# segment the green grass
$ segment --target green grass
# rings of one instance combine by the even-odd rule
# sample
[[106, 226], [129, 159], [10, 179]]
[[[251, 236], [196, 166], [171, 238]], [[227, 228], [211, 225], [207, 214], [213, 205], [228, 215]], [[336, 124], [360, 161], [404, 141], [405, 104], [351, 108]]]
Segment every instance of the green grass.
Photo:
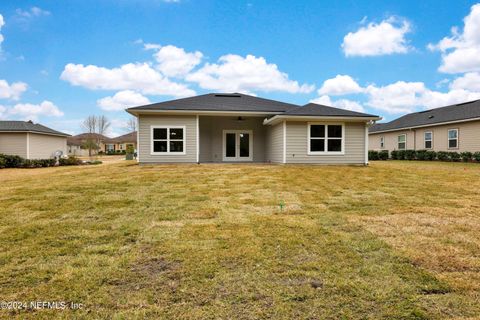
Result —
[[139, 166], [130, 162], [88, 167], [72, 167], [0, 171], [0, 301], [71, 301], [85, 305], [81, 310], [0, 310], [0, 318], [98, 318], [237, 319], [265, 318], [270, 319], [432, 319], [480, 317], [480, 164], [434, 163], [389, 161], [374, 163], [369, 167], [280, 166], [268, 165], [185, 165]]

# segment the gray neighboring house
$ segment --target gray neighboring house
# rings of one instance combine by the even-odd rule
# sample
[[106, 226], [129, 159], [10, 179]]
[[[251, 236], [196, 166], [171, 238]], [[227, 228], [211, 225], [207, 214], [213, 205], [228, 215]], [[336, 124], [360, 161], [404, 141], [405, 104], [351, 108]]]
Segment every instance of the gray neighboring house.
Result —
[[241, 94], [213, 93], [136, 107], [128, 108], [126, 111], [138, 118], [138, 162], [143, 163], [192, 163], [247, 162], [293, 164], [368, 164], [368, 127], [372, 122], [382, 119], [377, 116], [310, 103], [302, 106]]
[[67, 148], [67, 138], [69, 135], [49, 128], [40, 124], [29, 121], [0, 121], [0, 154], [17, 155], [27, 159], [47, 159], [53, 157], [54, 153], [59, 150], [66, 154]]
[[472, 101], [429, 110], [408, 114], [387, 123], [379, 123], [371, 127], [369, 131], [369, 141], [370, 149], [375, 150], [421, 150], [471, 152], [476, 152], [480, 151], [480, 100]]

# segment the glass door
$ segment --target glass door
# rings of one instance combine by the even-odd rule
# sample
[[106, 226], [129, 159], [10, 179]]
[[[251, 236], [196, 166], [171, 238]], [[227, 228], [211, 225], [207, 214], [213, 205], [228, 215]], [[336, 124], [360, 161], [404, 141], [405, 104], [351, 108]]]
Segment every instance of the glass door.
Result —
[[252, 144], [252, 131], [248, 130], [225, 130], [223, 137], [223, 161], [252, 161], [252, 151], [253, 153]]

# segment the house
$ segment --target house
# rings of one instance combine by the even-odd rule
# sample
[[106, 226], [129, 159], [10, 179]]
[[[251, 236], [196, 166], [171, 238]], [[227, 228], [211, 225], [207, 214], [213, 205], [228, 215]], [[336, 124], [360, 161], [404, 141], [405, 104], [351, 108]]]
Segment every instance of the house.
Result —
[[69, 135], [52, 129], [37, 123], [30, 121], [0, 121], [0, 154], [17, 155], [27, 159], [46, 159], [54, 157], [56, 152], [61, 151], [64, 155], [67, 150], [67, 146], [66, 142]]
[[69, 155], [80, 156], [89, 156], [89, 151], [86, 145], [89, 141], [92, 142], [95, 147], [92, 150], [92, 155], [96, 154], [99, 152], [106, 152], [112, 150], [113, 152], [115, 143], [108, 137], [100, 134], [94, 133], [83, 133], [73, 136], [72, 136], [67, 139], [68, 153]]
[[236, 93], [232, 94], [214, 93], [136, 107], [128, 108], [126, 111], [138, 118], [138, 162], [143, 163], [197, 163], [220, 162], [240, 162], [322, 164], [368, 164], [368, 125], [381, 118], [377, 116], [310, 103], [302, 106]]
[[114, 144], [113, 148], [116, 151], [122, 152], [126, 151], [127, 147], [127, 146], [131, 145], [135, 151], [137, 147], [137, 131], [135, 131], [127, 134], [116, 137], [111, 139], [111, 140]]
[[369, 145], [372, 150], [421, 150], [469, 152], [475, 152], [480, 151], [480, 100], [469, 102], [418, 112], [405, 115], [388, 123], [380, 123], [371, 127], [369, 131]]

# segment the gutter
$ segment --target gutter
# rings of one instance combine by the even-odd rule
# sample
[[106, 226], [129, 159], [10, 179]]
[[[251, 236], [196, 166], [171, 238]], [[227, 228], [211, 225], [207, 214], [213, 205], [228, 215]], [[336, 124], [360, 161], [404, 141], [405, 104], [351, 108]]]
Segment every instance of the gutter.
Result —
[[477, 118], [473, 118], [458, 120], [441, 122], [430, 124], [420, 125], [416, 126], [404, 127], [386, 130], [382, 130], [371, 132], [369, 132], [369, 136], [371, 134], [375, 134], [389, 132], [402, 131], [406, 130], [410, 130], [418, 128], [432, 127], [437, 126], [467, 122], [476, 121], [480, 120], [480, 117], [475, 117]]
[[282, 120], [299, 121], [318, 120], [337, 121], [341, 120], [346, 121], [344, 120], [355, 122], [366, 122], [377, 121], [382, 119], [382, 117], [372, 116], [366, 117], [356, 116], [358, 117], [340, 116], [304, 116], [282, 115], [276, 115], [276, 116], [266, 119], [263, 122], [264, 125], [273, 125]]

